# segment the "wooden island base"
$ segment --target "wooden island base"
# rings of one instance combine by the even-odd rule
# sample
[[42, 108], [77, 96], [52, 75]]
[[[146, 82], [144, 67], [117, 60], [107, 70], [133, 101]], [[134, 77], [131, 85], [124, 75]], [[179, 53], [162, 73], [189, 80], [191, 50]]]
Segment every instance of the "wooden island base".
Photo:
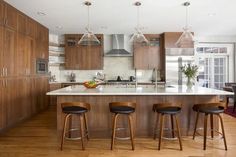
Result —
[[[102, 96], [93, 96], [86, 95], [82, 96], [57, 96], [57, 122], [58, 138], [60, 138], [63, 124], [64, 116], [61, 111], [61, 103], [65, 102], [78, 101], [86, 102], [91, 104], [91, 111], [87, 115], [89, 128], [90, 138], [110, 138], [111, 136], [112, 115], [109, 110], [109, 102], [123, 101], [127, 101], [136, 102], [137, 104], [135, 114], [134, 112], [133, 117], [135, 128], [135, 137], [153, 137], [154, 124], [156, 119], [156, 114], [152, 110], [152, 104], [160, 102], [172, 102], [170, 103], [181, 102], [182, 104], [182, 112], [178, 115], [179, 119], [180, 127], [182, 136], [191, 136], [193, 132], [196, 115], [196, 113], [192, 110], [192, 106], [196, 103], [201, 103], [218, 102], [218, 96], [211, 96], [213, 95], [205, 96], [198, 95], [194, 96], [163, 96], [159, 95], [155, 96], [139, 96], [112, 96], [106, 95]], [[125, 117], [119, 117], [121, 118], [118, 122], [118, 127], [126, 128], [129, 126]], [[203, 126], [203, 115], [201, 114], [199, 118], [198, 126], [201, 127]], [[170, 118], [166, 116], [165, 124], [166, 122], [166, 127], [170, 127]], [[217, 131], [218, 128], [218, 118], [214, 118], [214, 126]], [[80, 121], [74, 117], [71, 125], [74, 126]], [[128, 128], [125, 134], [117, 134], [120, 136], [128, 136]]]

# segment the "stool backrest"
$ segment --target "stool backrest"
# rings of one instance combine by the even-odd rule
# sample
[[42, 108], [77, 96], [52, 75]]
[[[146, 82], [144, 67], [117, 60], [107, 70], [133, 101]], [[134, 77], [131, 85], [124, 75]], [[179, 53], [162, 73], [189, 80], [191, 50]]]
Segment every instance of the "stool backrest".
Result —
[[153, 105], [153, 110], [165, 108], [170, 107], [177, 107], [182, 108], [182, 103], [178, 102], [172, 103], [167, 102], [165, 103], [158, 103]]
[[110, 104], [109, 102], [109, 107], [117, 107], [121, 106], [134, 108], [135, 110], [136, 104], [137, 103], [131, 102], [111, 102]]
[[72, 107], [73, 106], [85, 108], [85, 109], [90, 110], [90, 104], [82, 102], [64, 102], [66, 103], [62, 103], [61, 106], [62, 108], [67, 107]]

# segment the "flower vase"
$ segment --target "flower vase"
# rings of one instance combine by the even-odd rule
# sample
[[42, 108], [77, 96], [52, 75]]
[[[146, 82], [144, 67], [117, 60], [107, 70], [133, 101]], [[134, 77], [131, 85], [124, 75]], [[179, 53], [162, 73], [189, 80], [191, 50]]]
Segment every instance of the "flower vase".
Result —
[[187, 88], [191, 89], [193, 85], [193, 82], [191, 77], [187, 77], [187, 82], [186, 86], [187, 84]]

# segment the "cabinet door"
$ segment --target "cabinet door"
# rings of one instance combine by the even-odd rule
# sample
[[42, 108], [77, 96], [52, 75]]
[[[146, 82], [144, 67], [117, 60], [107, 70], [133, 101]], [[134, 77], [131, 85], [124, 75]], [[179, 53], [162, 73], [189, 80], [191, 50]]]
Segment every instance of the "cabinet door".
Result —
[[26, 71], [26, 75], [31, 75], [32, 73], [35, 69], [34, 70], [35, 66], [35, 63], [32, 56], [33, 56], [34, 52], [34, 39], [29, 36], [26, 36], [25, 45], [26, 52], [24, 56], [25, 66]]
[[18, 11], [17, 18], [17, 30], [19, 33], [26, 34], [26, 29], [27, 21], [27, 17], [23, 14], [19, 12]]
[[146, 46], [139, 45], [135, 45], [134, 48], [134, 67], [137, 69], [149, 69], [149, 63], [148, 59], [149, 59], [148, 47]]
[[4, 34], [4, 30], [3, 26], [0, 26], [0, 78], [3, 77], [3, 60], [4, 62], [3, 58], [4, 46], [3, 42], [4, 44], [4, 36], [3, 36]]
[[161, 62], [160, 47], [158, 46], [150, 46], [148, 50], [149, 59], [148, 57], [149, 63], [149, 69], [155, 69], [153, 68], [160, 69], [161, 67]]
[[6, 68], [6, 72], [7, 76], [12, 76], [16, 75], [15, 72], [15, 64], [13, 63], [16, 63], [16, 39], [17, 39], [15, 31], [11, 30], [12, 29], [5, 28], [4, 31], [4, 46], [3, 58], [4, 62], [3, 66]]
[[7, 110], [7, 126], [11, 126], [20, 120], [21, 120], [22, 107], [21, 106], [19, 103], [18, 91], [21, 90], [18, 87], [18, 79], [11, 78], [7, 78], [5, 79], [6, 83], [6, 92], [4, 98], [5, 98], [5, 102]]
[[65, 50], [65, 68], [69, 70], [77, 70], [79, 69], [81, 65], [79, 65], [79, 58], [82, 57], [82, 52], [80, 51], [79, 50], [76, 46], [69, 46], [71, 47], [66, 47]]
[[35, 37], [35, 28], [36, 24], [35, 21], [29, 18], [27, 18], [27, 26], [26, 24], [27, 31], [27, 35], [33, 38]]
[[6, 126], [6, 110], [7, 112], [6, 107], [6, 103], [4, 102], [5, 98], [4, 98], [6, 93], [5, 86], [5, 82], [4, 82], [5, 80], [0, 78], [0, 92], [1, 90], [0, 95], [0, 130], [4, 129]]
[[0, 1], [0, 26], [4, 25], [4, 2], [1, 0]]
[[24, 34], [18, 33], [17, 36], [17, 49], [16, 53], [17, 59], [17, 65], [16, 67], [17, 71], [17, 75], [22, 76], [22, 75], [26, 75], [25, 63], [25, 59], [24, 57], [26, 53], [25, 44], [26, 41], [25, 36]]
[[[101, 48], [101, 46], [88, 46], [87, 51], [87, 57], [88, 55], [87, 60], [89, 61], [87, 66], [86, 68], [90, 70], [99, 70], [103, 69], [103, 52]], [[84, 60], [85, 62], [87, 61], [85, 60]]]
[[13, 30], [17, 30], [17, 10], [13, 7], [6, 3], [5, 6], [5, 20], [6, 18], [5, 26]]

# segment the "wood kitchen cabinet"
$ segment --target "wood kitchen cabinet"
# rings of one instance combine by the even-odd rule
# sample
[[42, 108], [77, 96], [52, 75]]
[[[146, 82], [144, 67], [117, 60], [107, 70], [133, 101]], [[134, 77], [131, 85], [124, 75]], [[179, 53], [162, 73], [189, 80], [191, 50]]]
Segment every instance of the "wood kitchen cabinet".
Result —
[[17, 59], [16, 54], [16, 47], [17, 35], [15, 31], [11, 29], [5, 27], [4, 30], [3, 40], [4, 40], [3, 57], [3, 66], [5, 69], [5, 76], [9, 77], [10, 76], [16, 76], [16, 73], [15, 68], [16, 64], [15, 64]]
[[3, 68], [3, 60], [4, 62], [3, 58], [4, 46], [4, 35], [3, 37], [4, 33], [4, 27], [2, 26], [0, 26], [0, 78], [3, 77], [3, 71], [4, 73]]
[[65, 68], [69, 70], [99, 70], [103, 69], [103, 35], [96, 35], [100, 41], [101, 43], [101, 45], [78, 45], [78, 42], [82, 36], [82, 34], [67, 34], [66, 36], [65, 34], [65, 39], [66, 43], [65, 48]]
[[152, 69], [157, 68], [155, 69], [161, 70], [162, 68], [162, 62], [164, 62], [164, 61], [161, 49], [160, 39], [160, 35], [145, 35], [148, 40], [149, 40], [149, 44], [142, 44], [144, 43], [134, 45], [134, 68], [139, 69], [144, 69], [142, 70], [148, 69]]
[[1, 0], [0, 1], [0, 26], [4, 25], [4, 2]]
[[6, 114], [7, 116], [6, 111], [6, 103], [4, 102], [5, 98], [4, 98], [6, 91], [5, 86], [5, 82], [3, 81], [6, 81], [2, 78], [0, 78], [0, 92], [1, 90], [0, 95], [0, 130], [4, 129], [5, 127], [6, 129]]
[[17, 18], [17, 32], [19, 33], [26, 34], [27, 30], [27, 27], [26, 29], [27, 25], [27, 17], [23, 14], [19, 12], [18, 11]]
[[17, 30], [17, 15], [18, 11], [13, 7], [10, 5], [6, 3], [5, 4], [5, 14], [4, 12], [5, 18], [5, 26], [10, 29], [15, 30]]
[[[164, 44], [165, 49], [170, 48], [178, 48], [176, 44], [176, 43], [182, 34], [182, 32], [165, 32], [164, 34], [163, 32]], [[182, 48], [194, 48], [194, 47], [193, 43], [185, 43]], [[193, 31], [192, 33], [194, 34]]]
[[[62, 88], [62, 84], [60, 83], [51, 83], [49, 86], [49, 91], [52, 91]], [[50, 106], [55, 106], [57, 103], [57, 97], [55, 96], [50, 96]]]
[[35, 32], [36, 22], [28, 17], [27, 20], [26, 27], [27, 29], [26, 34], [32, 38], [34, 39], [35, 37]]
[[35, 48], [36, 54], [36, 58], [48, 59], [49, 55], [49, 33], [47, 28], [39, 24], [37, 24], [36, 27], [36, 39]]

